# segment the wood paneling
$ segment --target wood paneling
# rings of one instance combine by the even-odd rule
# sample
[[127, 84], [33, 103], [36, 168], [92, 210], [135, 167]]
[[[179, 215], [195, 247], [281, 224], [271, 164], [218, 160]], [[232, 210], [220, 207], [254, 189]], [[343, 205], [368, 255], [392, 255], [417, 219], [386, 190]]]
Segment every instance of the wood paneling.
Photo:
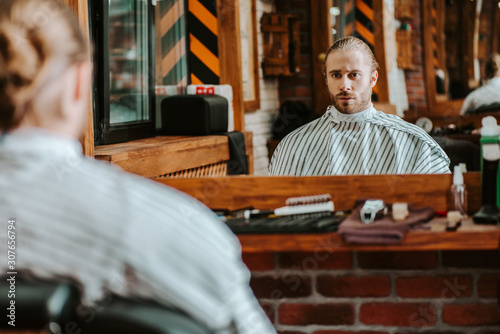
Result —
[[329, 21], [330, 16], [329, 11], [333, 4], [333, 0], [310, 0], [311, 22], [311, 45], [313, 85], [314, 110], [318, 115], [322, 115], [330, 104], [330, 99], [326, 85], [323, 70], [324, 56], [329, 48], [333, 43], [333, 36], [331, 32], [331, 25]]
[[442, 231], [445, 225], [443, 219], [432, 221], [432, 226], [441, 226], [441, 231], [411, 231], [407, 233], [401, 244], [396, 245], [354, 244], [347, 244], [343, 242], [341, 237], [338, 233], [304, 234], [282, 234], [238, 235], [244, 253], [257, 252], [321, 252], [344, 251], [420, 251], [427, 250], [431, 251], [440, 250], [497, 250], [499, 246], [500, 228], [494, 226], [469, 224], [465, 230], [461, 228], [456, 232], [448, 232]]
[[[333, 196], [336, 209], [341, 210], [351, 209], [356, 199], [364, 198], [380, 198], [388, 202], [405, 201], [410, 203], [417, 207], [424, 206], [430, 206], [436, 210], [446, 210], [451, 207], [450, 190], [452, 182], [452, 175], [375, 175], [290, 177], [285, 176], [275, 177], [256, 177], [242, 176], [210, 179], [170, 180], [159, 181], [177, 188], [193, 196], [212, 208], [225, 208], [234, 210], [250, 206], [260, 209], [272, 209], [284, 205], [287, 198], [292, 197], [328, 193]], [[469, 194], [469, 212], [476, 212], [480, 207], [480, 173], [466, 173], [465, 178]]]
[[379, 64], [379, 74], [377, 82], [378, 92], [378, 102], [389, 102], [389, 87], [387, 77], [387, 71], [390, 66], [388, 66], [386, 58], [385, 28], [386, 24], [391, 24], [393, 17], [386, 14], [390, 11], [385, 10], [385, 2], [382, 0], [373, 0], [374, 20], [374, 25], [379, 28], [374, 33], [375, 40], [374, 47], [374, 54]]
[[218, 39], [220, 67], [220, 84], [231, 84], [233, 91], [234, 127], [236, 131], [244, 131], [244, 109], [243, 94], [242, 75], [241, 54], [240, 33], [239, 10], [239, 0], [217, 0], [218, 16], [218, 28], [219, 34]]
[[[66, 4], [71, 9], [78, 20], [85, 39], [88, 41], [90, 40], [89, 33], [88, 0], [61, 0], [61, 3]], [[80, 139], [82, 146], [84, 154], [90, 156], [94, 156], [94, 134], [93, 130], [92, 99], [92, 89], [93, 88], [89, 87], [88, 107], [87, 116], [87, 123], [85, 127], [84, 131]], [[89, 52], [88, 59], [90, 63], [90, 50]]]

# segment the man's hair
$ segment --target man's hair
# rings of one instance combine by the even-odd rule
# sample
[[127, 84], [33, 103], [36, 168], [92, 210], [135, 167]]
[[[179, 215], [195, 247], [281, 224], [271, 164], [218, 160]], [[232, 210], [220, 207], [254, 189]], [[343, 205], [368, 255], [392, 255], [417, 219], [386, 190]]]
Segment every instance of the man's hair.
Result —
[[500, 54], [496, 53], [493, 53], [488, 59], [486, 63], [485, 64], [485, 72], [487, 79], [490, 79], [494, 77], [499, 74], [500, 68]]
[[360, 39], [352, 36], [348, 36], [337, 40], [329, 49], [327, 52], [324, 60], [323, 69], [326, 78], [326, 62], [331, 52], [338, 51], [359, 51], [363, 53], [371, 62], [371, 68], [372, 72], [378, 70], [379, 65], [372, 51], [366, 43]]
[[41, 91], [56, 78], [61, 75], [70, 67], [88, 58], [87, 45], [76, 21], [70, 11], [63, 5], [55, 0], [0, 0], [0, 129], [9, 129], [18, 126], [30, 110], [35, 100], [44, 95]]

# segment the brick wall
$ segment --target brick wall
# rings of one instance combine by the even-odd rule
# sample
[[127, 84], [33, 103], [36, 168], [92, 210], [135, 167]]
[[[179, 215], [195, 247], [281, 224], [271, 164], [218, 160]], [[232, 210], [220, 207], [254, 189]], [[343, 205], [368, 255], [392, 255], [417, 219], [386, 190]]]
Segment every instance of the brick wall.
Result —
[[500, 263], [498, 251], [380, 252], [345, 252], [331, 253], [318, 251], [311, 253], [268, 253], [244, 254], [243, 259], [252, 272], [251, 286], [264, 309], [280, 334], [345, 334], [349, 333], [378, 334], [446, 334], [487, 334], [500, 333], [500, 309], [497, 305]]
[[410, 113], [425, 113], [428, 108], [426, 98], [424, 79], [423, 56], [423, 47], [421, 17], [421, 1], [414, 1], [414, 14], [411, 23], [412, 27], [413, 39], [414, 69], [410, 71], [405, 71], [405, 75], [408, 99], [409, 109]]

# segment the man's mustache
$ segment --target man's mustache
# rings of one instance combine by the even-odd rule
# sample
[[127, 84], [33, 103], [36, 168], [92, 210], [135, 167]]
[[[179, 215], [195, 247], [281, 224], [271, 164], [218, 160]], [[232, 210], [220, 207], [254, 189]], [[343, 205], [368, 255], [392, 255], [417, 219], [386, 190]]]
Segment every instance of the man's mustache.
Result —
[[344, 93], [340, 93], [336, 95], [337, 98], [342, 97], [346, 97], [353, 98], [355, 97], [346, 92], [342, 92]]

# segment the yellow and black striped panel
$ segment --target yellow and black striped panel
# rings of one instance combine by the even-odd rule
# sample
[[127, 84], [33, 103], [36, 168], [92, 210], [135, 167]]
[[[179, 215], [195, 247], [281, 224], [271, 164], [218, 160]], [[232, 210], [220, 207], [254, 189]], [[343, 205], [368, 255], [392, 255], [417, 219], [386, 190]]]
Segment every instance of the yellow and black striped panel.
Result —
[[373, 52], [375, 43], [374, 36], [374, 26], [373, 22], [374, 20], [374, 16], [372, 0], [356, 0], [355, 21], [355, 35], [365, 41], [370, 47]]
[[[355, 1], [355, 27], [353, 35], [361, 39], [366, 43], [374, 53], [375, 51], [374, 20], [373, 0], [352, 0]], [[378, 93], [378, 85], [375, 85], [373, 89], [374, 99], [377, 99]]]
[[[339, 37], [352, 36], [358, 37], [368, 44], [372, 51], [374, 52], [375, 43], [374, 30], [374, 21], [373, 0], [341, 0], [341, 9], [342, 15], [340, 16], [341, 22], [341, 32]], [[375, 100], [378, 93], [378, 86], [376, 85], [373, 90]]]
[[189, 53], [189, 65], [191, 84], [219, 84], [219, 79], [220, 75], [219, 70], [218, 39], [217, 10], [216, 5], [216, 1], [210, 0], [188, 0], [188, 19]]
[[435, 0], [432, 2], [431, 15], [432, 23], [431, 27], [432, 31], [432, 40], [433, 60], [433, 64], [435, 69], [439, 69], [439, 59], [437, 41], [437, 12], [436, 7], [437, 9], [437, 4]]
[[160, 18], [162, 61], [161, 65], [162, 73], [162, 80], [164, 85], [169, 85], [186, 86], [188, 78], [187, 75], [186, 32], [186, 20], [184, 0], [167, 0], [159, 2], [160, 8]]
[[355, 0], [343, 0], [343, 13], [345, 13], [345, 15], [341, 15], [341, 19], [345, 20], [344, 21], [341, 28], [342, 32], [341, 36], [349, 36], [354, 34], [355, 30]]

